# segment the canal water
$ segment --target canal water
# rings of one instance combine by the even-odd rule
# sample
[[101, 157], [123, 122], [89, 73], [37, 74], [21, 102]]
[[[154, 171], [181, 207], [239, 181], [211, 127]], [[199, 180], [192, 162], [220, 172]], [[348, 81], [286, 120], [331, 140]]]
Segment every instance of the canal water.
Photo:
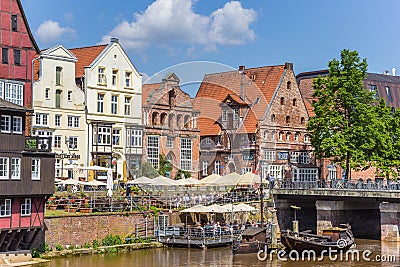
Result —
[[[288, 267], [319, 266], [321, 267], [352, 266], [363, 266], [367, 267], [382, 266], [400, 266], [400, 244], [392, 243], [383, 243], [373, 240], [356, 240], [357, 246], [353, 251], [353, 257], [349, 254], [336, 259], [326, 256], [323, 260], [316, 258], [315, 261], [306, 257], [297, 261], [295, 254], [291, 255], [291, 260], [287, 255], [280, 260], [275, 259], [262, 261], [258, 259], [256, 255], [252, 254], [244, 255], [232, 255], [229, 247], [203, 250], [199, 249], [193, 249], [167, 248], [139, 250], [125, 253], [96, 255], [90, 256], [73, 256], [65, 258], [54, 259], [49, 262], [33, 265], [37, 267], [86, 267], [90, 266], [103, 267], [114, 267], [137, 266], [151, 267], [156, 266], [170, 266], [174, 267], [183, 266], [189, 266], [193, 267], [202, 266], [212, 266], [244, 267], [255, 266]], [[357, 260], [357, 253], [361, 259]]]

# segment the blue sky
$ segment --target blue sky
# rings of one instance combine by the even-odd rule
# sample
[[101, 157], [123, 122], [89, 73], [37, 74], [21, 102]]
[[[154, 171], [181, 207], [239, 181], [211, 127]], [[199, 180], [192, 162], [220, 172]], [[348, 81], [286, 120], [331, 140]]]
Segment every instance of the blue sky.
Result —
[[[347, 0], [325, 1], [318, 0], [256, 1], [252, 0], [234, 1], [212, 0], [159, 0], [155, 1], [141, 0], [96, 1], [92, 0], [21, 0], [33, 34], [40, 48], [44, 49], [60, 43], [69, 48], [88, 46], [108, 42], [111, 35], [118, 38], [138, 70], [143, 74], [145, 79], [163, 70], [176, 72], [183, 83], [194, 83], [200, 81], [205, 73], [223, 71], [243, 65], [250, 67], [281, 64], [293, 61], [295, 73], [322, 69], [326, 68], [329, 60], [340, 57], [340, 50], [345, 49], [357, 50], [362, 58], [367, 58], [370, 72], [381, 73], [394, 67], [400, 72], [400, 46], [399, 21], [400, 0]], [[192, 85], [186, 89], [193, 96], [197, 87]]]

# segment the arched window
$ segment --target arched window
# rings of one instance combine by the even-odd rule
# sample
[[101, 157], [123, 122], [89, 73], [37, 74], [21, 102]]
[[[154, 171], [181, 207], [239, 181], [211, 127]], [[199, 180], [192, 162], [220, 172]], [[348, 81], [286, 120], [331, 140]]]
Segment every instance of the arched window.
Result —
[[299, 133], [295, 133], [294, 140], [296, 142], [300, 141], [299, 140], [300, 134]]
[[263, 135], [265, 140], [266, 139], [268, 138], [268, 134], [269, 132], [268, 131], [264, 131], [264, 135]]
[[301, 125], [304, 125], [305, 121], [305, 118], [303, 117], [301, 117], [301, 123], [300, 121]]
[[290, 141], [291, 137], [291, 133], [289, 132], [287, 133], [286, 134], [286, 141]]
[[280, 102], [281, 105], [284, 105], [284, 97], [281, 97]]
[[184, 120], [184, 128], [188, 129], [189, 127], [190, 129], [190, 116], [189, 115], [185, 115]]
[[153, 112], [152, 115], [152, 125], [157, 125], [158, 123], [158, 118], [159, 114], [157, 112]]
[[296, 103], [297, 99], [295, 97], [293, 100], [293, 106], [296, 106]]
[[271, 117], [271, 122], [275, 122], [275, 114], [272, 114]]
[[167, 115], [166, 113], [162, 113], [160, 118], [161, 120], [161, 125], [164, 126], [165, 126]]
[[287, 84], [287, 89], [291, 89], [291, 81], [288, 81]]
[[310, 143], [311, 140], [309, 135], [305, 135], [304, 138], [304, 143]]
[[279, 141], [282, 141], [283, 139], [284, 132], [283, 134], [283, 132], [279, 132]]
[[169, 118], [168, 125], [169, 128], [174, 128], [174, 116], [175, 118], [174, 114], [169, 114]]
[[276, 133], [277, 132], [273, 131], [271, 133], [271, 139], [274, 141], [276, 141]]
[[286, 116], [286, 124], [289, 124], [290, 122], [290, 116]]
[[180, 114], [178, 114], [177, 117], [177, 128], [180, 129], [182, 128], [183, 124], [183, 116]]

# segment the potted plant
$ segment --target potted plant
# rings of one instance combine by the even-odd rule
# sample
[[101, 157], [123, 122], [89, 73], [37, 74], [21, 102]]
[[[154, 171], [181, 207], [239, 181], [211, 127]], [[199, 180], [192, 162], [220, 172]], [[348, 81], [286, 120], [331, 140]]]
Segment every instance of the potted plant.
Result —
[[77, 211], [77, 207], [74, 205], [68, 205], [64, 206], [65, 213], [66, 212], [75, 213]]
[[86, 203], [81, 207], [80, 207], [79, 211], [82, 213], [88, 213], [92, 212], [92, 208], [91, 208], [90, 204]]
[[46, 207], [47, 209], [52, 210], [56, 210], [58, 206], [58, 204], [54, 201], [48, 201]]

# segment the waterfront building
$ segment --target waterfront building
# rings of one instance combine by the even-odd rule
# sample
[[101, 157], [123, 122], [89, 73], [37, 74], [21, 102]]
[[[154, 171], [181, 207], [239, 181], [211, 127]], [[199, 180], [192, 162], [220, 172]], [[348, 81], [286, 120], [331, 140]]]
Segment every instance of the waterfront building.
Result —
[[[367, 73], [364, 83], [365, 89], [376, 93], [377, 98], [383, 98], [388, 106], [392, 107], [393, 110], [400, 107], [400, 99], [398, 93], [400, 90], [400, 77], [395, 75], [395, 69], [392, 69], [392, 73], [385, 71], [381, 74], [373, 73]], [[302, 95], [304, 102], [306, 105], [309, 116], [316, 116], [311, 105], [314, 99], [312, 96], [313, 90], [313, 80], [319, 76], [325, 76], [329, 75], [329, 70], [318, 70], [314, 71], [300, 73], [296, 76], [296, 80]], [[344, 170], [338, 165], [333, 163], [328, 159], [322, 159], [317, 161], [317, 165], [320, 166], [320, 176], [328, 181], [338, 178], [343, 178]], [[375, 179], [376, 168], [372, 167], [363, 171], [351, 171], [351, 179], [362, 179], [366, 178]]]
[[26, 133], [25, 128], [27, 113], [31, 114], [32, 110], [12, 103], [0, 98], [0, 113], [1, 118], [0, 143], [0, 252], [23, 250], [31, 249], [39, 233], [45, 230], [44, 217], [44, 211], [46, 199], [54, 193], [54, 175], [55, 165], [54, 155], [51, 151], [51, 137], [33, 137], [25, 136]]
[[318, 176], [318, 170], [315, 164], [311, 145], [306, 130], [306, 124], [308, 120], [308, 113], [295, 80], [292, 63], [285, 63], [284, 65], [247, 68], [240, 66], [239, 70], [205, 75], [194, 101], [194, 107], [200, 110], [199, 127], [201, 136], [200, 151], [200, 175], [203, 177], [214, 173], [222, 175], [232, 172], [242, 173], [251, 172], [256, 172], [266, 178], [268, 174], [273, 175], [276, 180], [288, 179], [314, 181]]
[[[4, 99], [15, 104], [31, 108], [32, 100], [32, 70], [31, 63], [36, 53], [39, 53], [39, 49], [32, 34], [28, 23], [20, 0], [0, 0], [0, 47], [1, 51], [0, 74], [0, 98]], [[31, 117], [27, 118], [27, 129], [30, 129], [31, 123]]]
[[159, 158], [160, 154], [170, 162], [172, 169], [167, 175], [172, 178], [182, 178], [177, 176], [179, 170], [185, 171], [190, 173], [191, 177], [197, 178], [198, 172], [199, 147], [200, 133], [197, 122], [200, 112], [193, 108], [192, 100], [189, 95], [181, 90], [179, 85], [180, 79], [173, 73], [163, 78], [161, 83], [147, 84], [143, 84], [143, 96], [142, 100], [143, 108], [143, 118], [145, 130], [143, 139], [145, 151], [144, 159], [152, 164], [157, 170], [159, 167]]
[[32, 132], [35, 136], [52, 137], [53, 143], [52, 150], [56, 155], [56, 177], [73, 177], [72, 173], [73, 169], [64, 168], [64, 165], [71, 164], [82, 166], [86, 165], [87, 151], [87, 141], [85, 117], [85, 95], [83, 89], [77, 86], [75, 79], [75, 70], [78, 59], [67, 49], [61, 45], [57, 45], [44, 51], [34, 60], [35, 74], [33, 88], [33, 106], [35, 113]]

